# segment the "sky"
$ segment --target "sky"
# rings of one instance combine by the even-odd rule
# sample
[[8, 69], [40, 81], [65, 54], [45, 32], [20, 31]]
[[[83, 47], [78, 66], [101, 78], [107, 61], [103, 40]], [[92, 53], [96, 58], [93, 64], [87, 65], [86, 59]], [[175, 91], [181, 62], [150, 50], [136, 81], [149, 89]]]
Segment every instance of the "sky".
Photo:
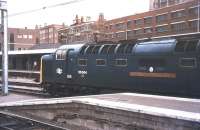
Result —
[[[148, 11], [149, 7], [149, 0], [80, 0], [79, 2], [66, 5], [53, 8], [47, 8], [41, 11], [37, 11], [33, 13], [30, 13], [21, 15], [13, 16], [9, 16], [8, 21], [8, 25], [9, 27], [13, 27], [24, 28], [24, 27], [33, 28], [36, 26], [34, 25], [40, 25], [44, 26], [45, 23], [49, 25], [52, 24], [60, 24], [64, 23], [68, 25], [72, 24], [74, 19], [77, 13], [80, 16], [85, 16], [83, 17], [90, 16], [92, 21], [93, 20], [97, 20], [99, 13], [104, 13], [105, 19], [109, 20], [110, 19], [126, 16], [131, 15], [142, 12]], [[21, 12], [26, 11], [37, 9], [51, 5], [72, 1], [73, 0], [7, 0], [8, 4], [8, 14], [10, 15]]]

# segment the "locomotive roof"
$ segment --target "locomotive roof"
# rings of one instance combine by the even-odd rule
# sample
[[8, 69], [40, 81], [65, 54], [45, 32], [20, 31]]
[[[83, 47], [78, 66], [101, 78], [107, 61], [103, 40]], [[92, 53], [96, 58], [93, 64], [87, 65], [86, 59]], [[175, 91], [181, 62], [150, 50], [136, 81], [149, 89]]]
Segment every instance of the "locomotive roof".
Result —
[[135, 49], [134, 51], [136, 55], [146, 55], [161, 54], [169, 54], [173, 52], [175, 48], [177, 41], [175, 39], [171, 39], [169, 40], [153, 41], [147, 42], [143, 42], [136, 44]]
[[75, 51], [79, 51], [79, 50], [84, 44], [85, 43], [82, 43], [78, 44], [72, 44], [64, 45], [58, 48], [59, 49], [67, 49], [65, 50], [70, 49], [74, 49]]

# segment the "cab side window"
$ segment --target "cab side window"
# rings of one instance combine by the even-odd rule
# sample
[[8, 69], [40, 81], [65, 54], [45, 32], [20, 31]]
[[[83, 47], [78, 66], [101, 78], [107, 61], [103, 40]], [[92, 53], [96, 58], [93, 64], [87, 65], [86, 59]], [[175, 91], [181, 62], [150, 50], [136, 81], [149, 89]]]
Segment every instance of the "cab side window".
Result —
[[65, 60], [66, 58], [66, 50], [57, 50], [56, 53], [56, 60]]

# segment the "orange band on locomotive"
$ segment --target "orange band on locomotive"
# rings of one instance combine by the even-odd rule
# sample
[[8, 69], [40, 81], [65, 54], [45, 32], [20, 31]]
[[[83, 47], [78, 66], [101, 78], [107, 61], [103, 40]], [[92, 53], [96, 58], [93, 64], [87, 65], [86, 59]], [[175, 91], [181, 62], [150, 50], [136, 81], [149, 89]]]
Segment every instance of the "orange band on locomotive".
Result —
[[157, 78], [176, 78], [176, 73], [157, 73], [153, 72], [155, 73], [145, 72], [129, 72], [129, 76], [134, 77], [142, 77]]

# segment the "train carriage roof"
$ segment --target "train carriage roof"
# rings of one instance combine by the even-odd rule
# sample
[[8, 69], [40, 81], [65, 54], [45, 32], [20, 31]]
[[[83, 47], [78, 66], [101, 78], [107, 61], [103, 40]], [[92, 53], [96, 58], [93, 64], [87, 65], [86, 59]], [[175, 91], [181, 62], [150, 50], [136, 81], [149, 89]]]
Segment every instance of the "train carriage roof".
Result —
[[134, 51], [136, 55], [149, 55], [160, 54], [158, 55], [163, 54], [169, 54], [173, 52], [177, 42], [175, 39], [169, 39], [171, 40], [166, 40], [156, 41], [146, 42], [138, 43], [135, 47]]

